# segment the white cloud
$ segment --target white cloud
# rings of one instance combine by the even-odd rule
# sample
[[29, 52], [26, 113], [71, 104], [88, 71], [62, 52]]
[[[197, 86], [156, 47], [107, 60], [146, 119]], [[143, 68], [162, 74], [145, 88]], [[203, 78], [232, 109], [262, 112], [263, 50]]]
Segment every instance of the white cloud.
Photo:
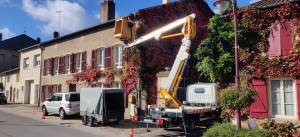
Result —
[[10, 2], [10, 0], [0, 0], [0, 4], [5, 4]]
[[59, 30], [59, 16], [57, 12], [58, 11], [64, 11], [60, 13], [60, 30], [61, 34], [64, 34], [76, 31], [80, 29], [82, 29], [90, 24], [88, 19], [88, 15], [86, 13], [85, 9], [81, 7], [78, 3], [74, 2], [74, 3], [64, 0], [47, 0], [44, 2], [37, 2], [30, 0], [23, 0], [23, 10], [34, 19], [39, 21], [42, 22], [38, 27], [39, 27], [44, 35], [52, 35], [53, 32]]
[[120, 17], [120, 13], [119, 12], [115, 12], [115, 18], [119, 18]]
[[12, 37], [16, 36], [16, 34], [12, 32], [6, 27], [5, 27], [1, 29], [0, 28], [0, 33], [2, 33], [2, 37], [3, 41], [4, 39], [8, 39]]
[[257, 2], [262, 0], [251, 0], [250, 3], [251, 4]]
[[95, 13], [94, 16], [97, 20], [101, 20], [100, 19], [101, 14], [99, 13]]

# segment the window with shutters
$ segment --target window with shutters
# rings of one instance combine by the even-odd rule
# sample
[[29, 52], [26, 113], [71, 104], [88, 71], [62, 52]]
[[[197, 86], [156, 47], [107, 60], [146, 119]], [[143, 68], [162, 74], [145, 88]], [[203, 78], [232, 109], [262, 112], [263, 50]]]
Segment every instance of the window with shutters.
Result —
[[24, 61], [24, 69], [29, 69], [29, 58], [25, 58]]
[[34, 57], [34, 65], [35, 67], [39, 67], [41, 64], [41, 58], [40, 54], [36, 55]]
[[79, 53], [77, 54], [76, 55], [76, 70], [77, 72], [81, 72], [81, 66], [82, 68], [81, 64], [82, 60], [82, 55], [83, 54]]
[[54, 71], [57, 76], [59, 73], [59, 62], [60, 64], [59, 59], [57, 56], [54, 61]]
[[65, 71], [66, 73], [70, 73], [70, 55], [66, 55], [68, 56], [65, 56]]
[[102, 48], [103, 49], [99, 49], [98, 52], [98, 68], [101, 70], [105, 69], [104, 68], [104, 49]]
[[48, 59], [47, 62], [46, 66], [47, 74], [48, 75], [50, 75], [50, 63], [51, 59]]
[[116, 46], [115, 53], [115, 67], [118, 68], [122, 68], [122, 45], [118, 46]]

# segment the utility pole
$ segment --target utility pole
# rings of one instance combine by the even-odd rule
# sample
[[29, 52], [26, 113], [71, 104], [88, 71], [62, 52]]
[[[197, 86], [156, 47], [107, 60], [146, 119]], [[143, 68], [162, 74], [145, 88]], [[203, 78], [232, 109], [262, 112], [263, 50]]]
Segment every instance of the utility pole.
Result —
[[60, 16], [61, 12], [64, 12], [62, 11], [57, 11], [55, 12], [59, 14], [59, 37], [60, 35]]

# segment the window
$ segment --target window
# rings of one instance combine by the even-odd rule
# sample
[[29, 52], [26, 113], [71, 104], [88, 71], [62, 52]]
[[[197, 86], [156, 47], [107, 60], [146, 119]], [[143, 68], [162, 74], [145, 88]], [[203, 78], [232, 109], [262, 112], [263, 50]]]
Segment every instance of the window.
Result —
[[117, 46], [116, 48], [116, 52], [115, 56], [116, 54], [115, 64], [116, 68], [121, 68], [122, 66], [122, 46]]
[[98, 83], [98, 87], [103, 88], [103, 83]]
[[54, 70], [55, 70], [55, 74], [59, 75], [58, 74], [59, 62], [59, 58], [57, 56], [55, 59]]
[[57, 96], [56, 101], [62, 101], [62, 96], [64, 95], [60, 94], [55, 95]]
[[47, 62], [47, 66], [46, 67], [47, 71], [47, 75], [50, 75], [50, 59], [48, 59]]
[[270, 96], [271, 106], [271, 111], [273, 116], [295, 116], [296, 112], [295, 105], [295, 96], [293, 80], [289, 79], [275, 79], [270, 81], [270, 92], [271, 98]]
[[55, 95], [53, 95], [50, 100], [51, 101], [56, 101], [57, 96]]
[[116, 82], [116, 88], [121, 88], [121, 83], [120, 82]]
[[70, 84], [69, 87], [69, 92], [76, 92], [76, 84]]
[[4, 66], [4, 62], [5, 56], [4, 54], [0, 54], [0, 66]]
[[58, 93], [58, 86], [57, 85], [53, 85], [53, 89], [54, 93]]
[[70, 55], [69, 55], [65, 57], [65, 72], [68, 73], [70, 72]]
[[71, 102], [76, 101], [80, 101], [80, 94], [65, 94], [65, 100]]
[[99, 49], [98, 54], [98, 68], [100, 69], [104, 69], [104, 49]]
[[77, 72], [81, 72], [81, 67], [82, 57], [81, 53], [77, 53], [79, 54], [76, 54], [76, 62]]
[[194, 93], [199, 93], [204, 94], [205, 92], [205, 88], [196, 88], [194, 91]]
[[39, 65], [40, 67], [41, 62], [41, 58], [40, 54], [36, 55], [34, 57], [34, 66], [38, 67]]
[[29, 67], [29, 58], [25, 58], [24, 61], [24, 69], [28, 69]]

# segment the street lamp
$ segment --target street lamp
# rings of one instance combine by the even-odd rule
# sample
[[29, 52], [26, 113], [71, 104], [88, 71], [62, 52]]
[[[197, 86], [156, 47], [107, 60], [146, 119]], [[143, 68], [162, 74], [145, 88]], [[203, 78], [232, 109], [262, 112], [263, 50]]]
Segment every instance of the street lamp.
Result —
[[221, 12], [225, 11], [232, 2], [230, 1], [232, 0], [215, 0], [215, 1], [213, 5], [217, 7]]
[[[235, 81], [236, 91], [238, 92], [239, 83], [239, 79], [238, 64], [238, 47], [239, 49], [238, 43], [237, 26], [237, 1], [235, 0], [233, 0], [233, 7], [234, 19], [234, 23], [235, 39], [235, 68], [236, 72], [235, 77]], [[214, 5], [215, 6], [222, 12], [226, 10], [231, 3], [231, 0], [215, 0]], [[240, 110], [237, 110], [237, 128], [240, 129], [241, 127], [241, 121], [240, 114]]]

